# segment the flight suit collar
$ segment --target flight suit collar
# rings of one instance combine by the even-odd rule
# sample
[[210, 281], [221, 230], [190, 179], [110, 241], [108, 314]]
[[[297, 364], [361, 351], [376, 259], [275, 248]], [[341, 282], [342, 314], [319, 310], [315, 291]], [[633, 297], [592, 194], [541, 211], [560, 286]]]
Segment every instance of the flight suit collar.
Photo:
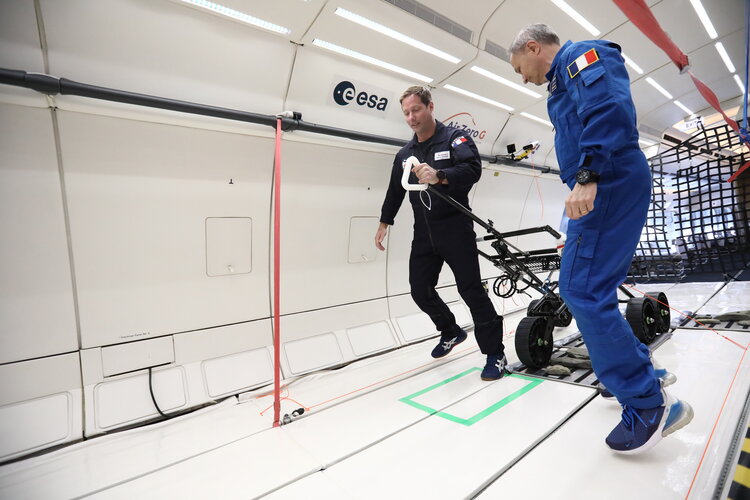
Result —
[[547, 81], [552, 81], [555, 72], [558, 65], [562, 59], [564, 54], [572, 43], [569, 39], [560, 49], [557, 53], [553, 59], [550, 70], [545, 74]]

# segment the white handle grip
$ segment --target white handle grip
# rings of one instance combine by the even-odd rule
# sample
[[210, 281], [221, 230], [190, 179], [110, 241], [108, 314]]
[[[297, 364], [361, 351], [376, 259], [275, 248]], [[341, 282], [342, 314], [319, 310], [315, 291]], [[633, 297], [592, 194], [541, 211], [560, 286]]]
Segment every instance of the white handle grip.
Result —
[[420, 161], [414, 156], [409, 156], [405, 161], [403, 168], [401, 183], [403, 188], [408, 191], [422, 191], [428, 188], [428, 184], [411, 184], [408, 182], [409, 176], [413, 167], [419, 165]]

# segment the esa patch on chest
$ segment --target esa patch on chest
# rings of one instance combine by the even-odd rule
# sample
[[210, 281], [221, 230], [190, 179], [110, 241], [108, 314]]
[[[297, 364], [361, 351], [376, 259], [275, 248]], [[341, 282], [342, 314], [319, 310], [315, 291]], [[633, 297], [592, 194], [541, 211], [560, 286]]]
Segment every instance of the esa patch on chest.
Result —
[[571, 79], [573, 78], [584, 69], [588, 67], [598, 61], [599, 61], [599, 56], [595, 49], [592, 48], [588, 51], [580, 56], [576, 59], [569, 65], [567, 67], [568, 72]]

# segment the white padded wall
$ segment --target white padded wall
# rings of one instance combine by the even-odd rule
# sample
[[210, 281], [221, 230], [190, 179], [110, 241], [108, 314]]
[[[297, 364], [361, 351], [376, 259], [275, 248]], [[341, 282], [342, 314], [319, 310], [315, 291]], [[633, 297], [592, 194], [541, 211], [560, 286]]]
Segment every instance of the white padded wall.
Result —
[[[82, 343], [85, 348], [268, 317], [268, 230], [273, 142], [261, 138], [62, 111], [60, 117], [63, 163], [66, 175], [80, 309]], [[252, 219], [252, 272], [213, 276], [207, 274], [206, 219], [213, 217], [242, 217]], [[244, 242], [244, 238], [229, 241]]]
[[[37, 25], [36, 15], [33, 0], [9, 0], [0, 2], [0, 67], [15, 70], [30, 71], [43, 73], [45, 69]], [[46, 100], [43, 95], [29, 90], [7, 85], [0, 85], [0, 101], [42, 107], [46, 105]]]
[[4, 236], [0, 240], [0, 363], [5, 363], [72, 351], [78, 348], [72, 286], [63, 208], [62, 193], [50, 111], [0, 103], [0, 230]]
[[[374, 260], [349, 262], [349, 248], [353, 244], [362, 248], [373, 248], [382, 202], [383, 173], [389, 170], [393, 156], [389, 153], [340, 148], [290, 141], [285, 141], [282, 146], [281, 237], [281, 313], [285, 314], [378, 298], [386, 296], [385, 279], [385, 256], [380, 252], [370, 253]], [[355, 235], [356, 241], [351, 241], [350, 230], [353, 217], [367, 217], [366, 221], [360, 221]]]
[[80, 364], [77, 352], [52, 357], [10, 364], [0, 365], [0, 456], [0, 462], [24, 455], [53, 446], [82, 439], [82, 397]]
[[41, 0], [49, 51], [50, 73], [74, 80], [114, 88], [207, 104], [270, 114], [279, 112], [292, 58], [293, 46], [285, 39], [240, 23], [185, 7], [178, 2], [139, 0], [108, 0], [104, 2]]

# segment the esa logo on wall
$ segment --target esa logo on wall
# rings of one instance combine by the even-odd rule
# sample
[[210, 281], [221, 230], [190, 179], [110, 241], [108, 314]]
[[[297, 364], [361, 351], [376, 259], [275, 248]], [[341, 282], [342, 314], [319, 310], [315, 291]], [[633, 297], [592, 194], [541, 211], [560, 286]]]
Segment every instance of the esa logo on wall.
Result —
[[336, 105], [348, 107], [353, 110], [371, 112], [386, 111], [389, 101], [390, 94], [386, 91], [358, 83], [356, 84], [349, 80], [342, 80], [334, 85], [331, 96]]

